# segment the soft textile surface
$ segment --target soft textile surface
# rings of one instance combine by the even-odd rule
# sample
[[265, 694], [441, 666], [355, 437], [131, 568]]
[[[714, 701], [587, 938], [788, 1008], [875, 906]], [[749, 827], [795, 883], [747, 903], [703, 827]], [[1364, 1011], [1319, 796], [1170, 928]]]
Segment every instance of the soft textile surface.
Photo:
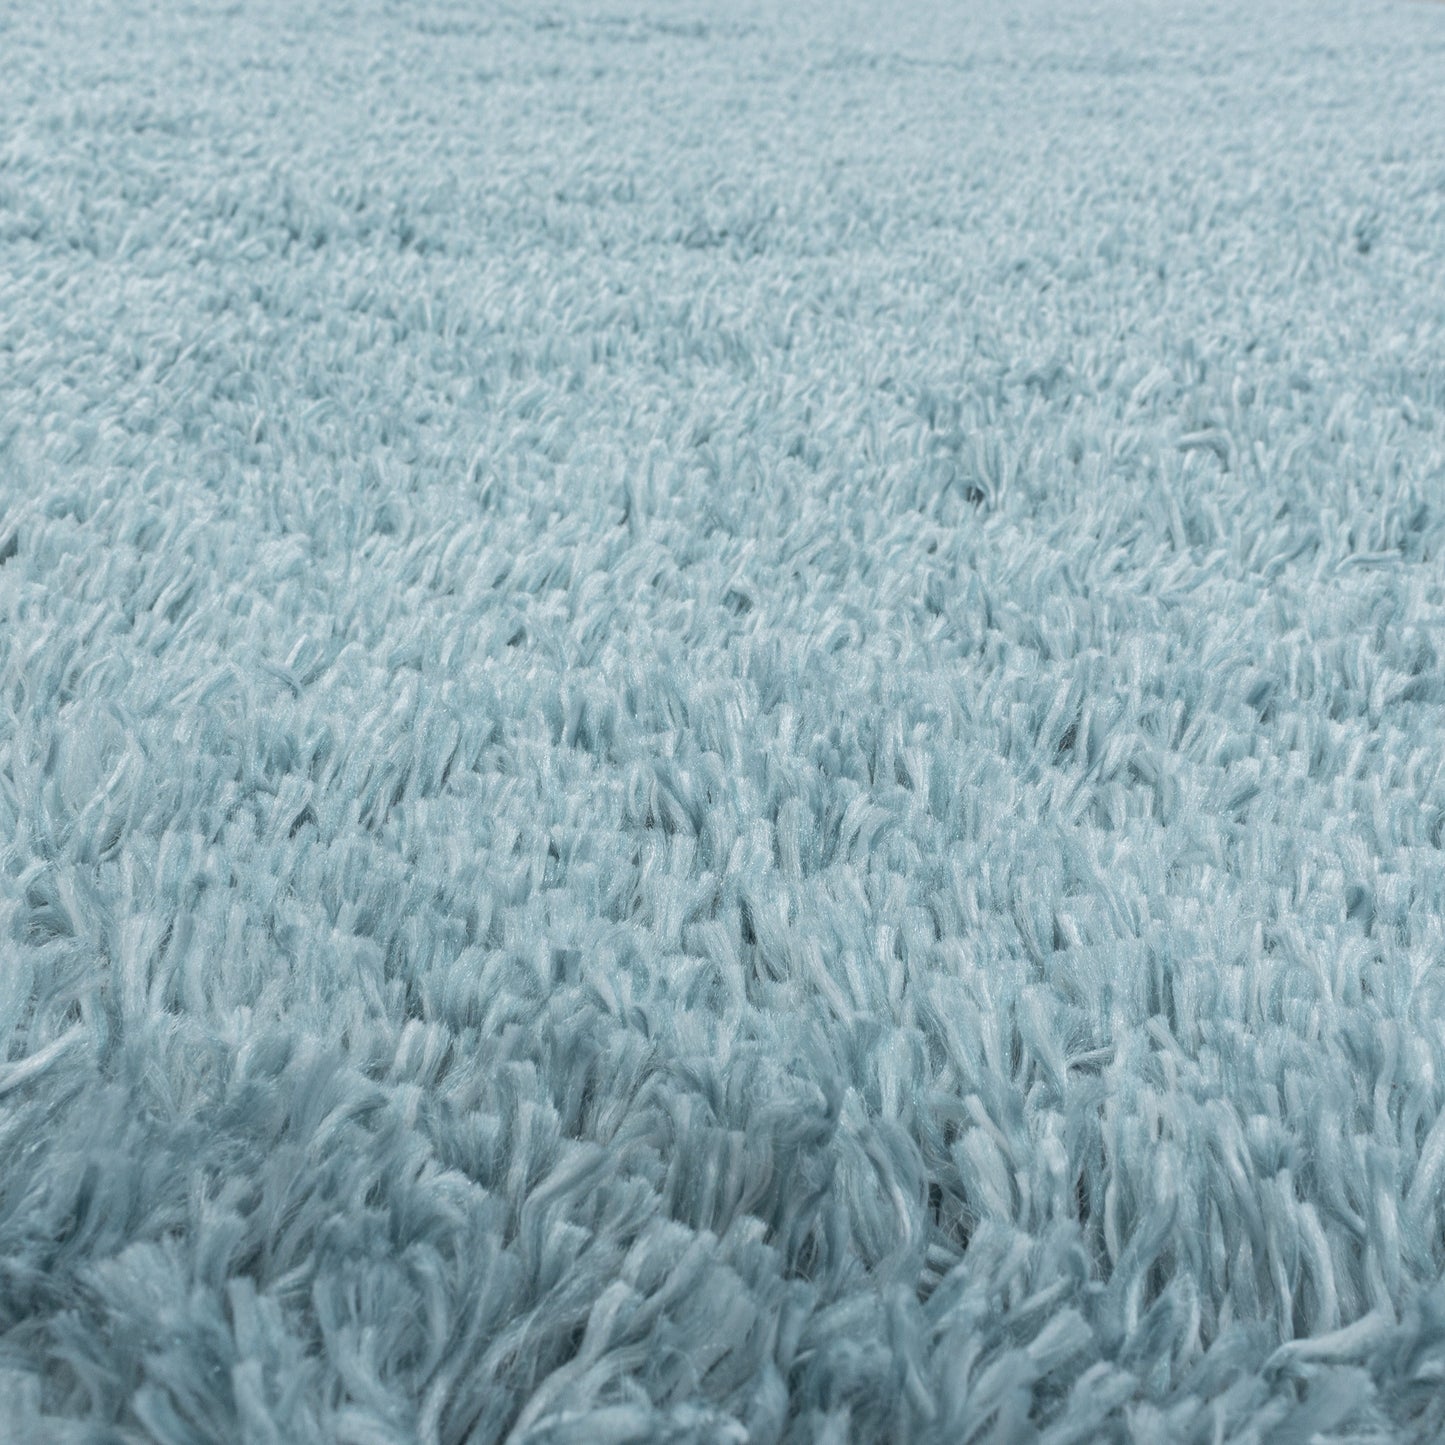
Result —
[[1445, 6], [1398, 0], [1221, 3], [620, 0], [37, 2], [0, 9], [0, 1430], [5, 1442], [978, 1442], [1435, 1440], [1445, 1421]]

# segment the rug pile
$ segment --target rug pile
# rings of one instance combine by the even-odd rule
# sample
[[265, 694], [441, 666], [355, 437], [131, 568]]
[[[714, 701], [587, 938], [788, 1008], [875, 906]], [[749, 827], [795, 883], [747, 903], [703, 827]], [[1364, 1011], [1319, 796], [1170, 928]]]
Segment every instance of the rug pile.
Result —
[[728, 3], [717, 0], [205, 0], [154, 6], [63, 0], [0, 10], [0, 1430], [5, 1442], [604, 1445], [608, 1442], [1312, 1442], [1440, 1440], [1445, 1413], [1445, 7], [1399, 0]]

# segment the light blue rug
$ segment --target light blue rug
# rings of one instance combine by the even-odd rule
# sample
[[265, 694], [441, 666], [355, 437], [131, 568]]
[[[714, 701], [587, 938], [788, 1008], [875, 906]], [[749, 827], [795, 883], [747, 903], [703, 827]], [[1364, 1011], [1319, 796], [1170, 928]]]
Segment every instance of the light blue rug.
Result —
[[389, 0], [22, 0], [0, 6], [0, 1436], [5, 1445], [742, 1442], [1377, 1442], [1445, 1439], [1445, 6], [1413, 0], [1020, 3]]

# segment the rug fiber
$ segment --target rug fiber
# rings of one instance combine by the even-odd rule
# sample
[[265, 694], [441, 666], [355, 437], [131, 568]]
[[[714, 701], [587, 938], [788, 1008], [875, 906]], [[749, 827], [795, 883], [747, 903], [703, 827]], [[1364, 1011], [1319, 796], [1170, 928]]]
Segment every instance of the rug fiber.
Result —
[[65, 1445], [876, 1442], [1377, 1442], [1445, 1439], [1445, 9], [1404, 0], [800, 0], [236, 0], [20, 0], [0, 18], [0, 1441]]

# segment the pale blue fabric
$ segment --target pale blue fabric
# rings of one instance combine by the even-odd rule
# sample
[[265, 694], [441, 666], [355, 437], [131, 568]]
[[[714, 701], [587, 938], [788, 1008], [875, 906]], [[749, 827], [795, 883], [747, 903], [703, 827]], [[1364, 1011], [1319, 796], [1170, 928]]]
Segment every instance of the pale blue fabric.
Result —
[[49, 3], [0, 6], [0, 1440], [7, 1442], [1006, 1442], [1431, 1441], [1445, 1428], [1445, 5], [1411, 1], [767, 4], [667, 0]]

